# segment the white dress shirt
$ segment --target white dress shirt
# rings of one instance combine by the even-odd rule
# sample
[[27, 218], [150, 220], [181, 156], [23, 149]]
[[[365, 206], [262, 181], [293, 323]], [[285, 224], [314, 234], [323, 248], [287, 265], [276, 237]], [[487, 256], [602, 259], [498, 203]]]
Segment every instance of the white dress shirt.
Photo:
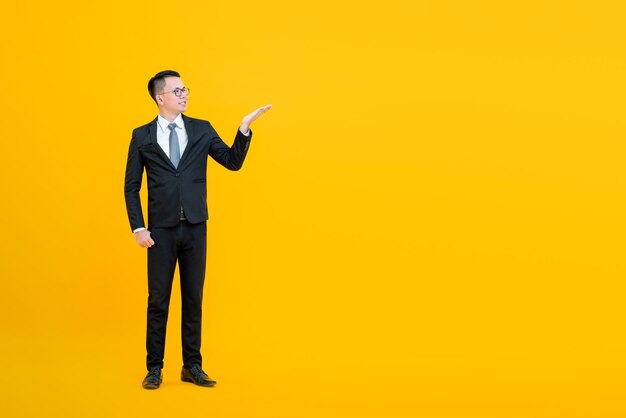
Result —
[[[168, 126], [171, 122], [168, 121], [159, 114], [157, 117], [157, 141], [160, 146], [168, 157], [170, 157], [169, 142], [170, 130]], [[176, 131], [178, 137], [180, 154], [181, 160], [188, 141], [188, 136], [183, 121], [182, 114], [179, 114], [173, 122], [177, 124]]]

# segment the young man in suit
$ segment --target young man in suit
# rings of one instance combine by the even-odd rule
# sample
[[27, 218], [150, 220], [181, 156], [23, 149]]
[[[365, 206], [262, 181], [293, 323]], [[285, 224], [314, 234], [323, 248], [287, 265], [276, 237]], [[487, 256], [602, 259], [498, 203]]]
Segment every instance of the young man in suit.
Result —
[[[200, 351], [201, 339], [202, 300], [206, 263], [206, 222], [208, 218], [206, 195], [206, 173], [208, 156], [230, 170], [239, 170], [244, 162], [252, 135], [250, 124], [272, 107], [264, 106], [244, 117], [230, 148], [224, 143], [208, 121], [191, 118], [183, 114], [187, 108], [189, 91], [176, 71], [161, 71], [149, 80], [148, 87], [150, 95], [158, 107], [158, 116], [148, 124], [134, 129], [129, 148], [125, 178], [125, 199], [130, 225], [139, 246], [147, 249], [148, 266], [147, 353], [146, 363], [148, 372], [142, 384], [145, 389], [156, 389], [161, 385], [167, 319], [174, 272], [177, 261], [179, 265], [182, 303], [182, 334], [183, 366], [180, 379], [202, 386], [212, 386], [217, 383], [203, 371]], [[139, 195], [144, 168], [147, 174], [148, 192], [148, 225], [146, 229]]]

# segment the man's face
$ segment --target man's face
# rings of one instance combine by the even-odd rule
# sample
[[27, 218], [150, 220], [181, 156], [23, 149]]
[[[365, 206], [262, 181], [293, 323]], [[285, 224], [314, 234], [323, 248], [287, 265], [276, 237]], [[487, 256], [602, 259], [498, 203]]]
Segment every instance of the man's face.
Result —
[[[188, 96], [186, 92], [180, 92], [185, 86], [180, 78], [171, 76], [164, 79], [165, 85], [163, 89], [157, 93], [157, 101], [161, 109], [171, 113], [181, 113], [186, 111]], [[179, 96], [175, 95], [179, 92]]]

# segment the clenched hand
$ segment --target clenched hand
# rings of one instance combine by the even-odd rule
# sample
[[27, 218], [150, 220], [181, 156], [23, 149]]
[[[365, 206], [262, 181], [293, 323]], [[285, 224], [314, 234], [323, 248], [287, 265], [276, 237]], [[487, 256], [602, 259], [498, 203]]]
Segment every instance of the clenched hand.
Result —
[[146, 230], [142, 230], [134, 233], [136, 241], [140, 247], [144, 248], [148, 248], [152, 246], [155, 243], [151, 237], [151, 235], [150, 231]]

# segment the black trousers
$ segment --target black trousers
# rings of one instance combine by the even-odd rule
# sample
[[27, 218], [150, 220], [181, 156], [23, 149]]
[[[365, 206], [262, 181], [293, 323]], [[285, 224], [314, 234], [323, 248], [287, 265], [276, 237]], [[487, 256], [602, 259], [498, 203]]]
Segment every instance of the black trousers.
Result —
[[194, 365], [202, 366], [202, 358], [200, 353], [203, 291], [206, 267], [206, 221], [196, 224], [191, 224], [186, 221], [181, 221], [177, 226], [165, 228], [151, 228], [151, 236], [155, 243], [152, 247], [148, 248], [148, 282], [147, 335], [146, 339], [147, 359], [147, 368], [163, 367], [166, 330], [173, 278], [177, 260], [179, 264], [182, 309], [182, 322], [181, 326], [183, 361], [183, 365], [188, 368]]

